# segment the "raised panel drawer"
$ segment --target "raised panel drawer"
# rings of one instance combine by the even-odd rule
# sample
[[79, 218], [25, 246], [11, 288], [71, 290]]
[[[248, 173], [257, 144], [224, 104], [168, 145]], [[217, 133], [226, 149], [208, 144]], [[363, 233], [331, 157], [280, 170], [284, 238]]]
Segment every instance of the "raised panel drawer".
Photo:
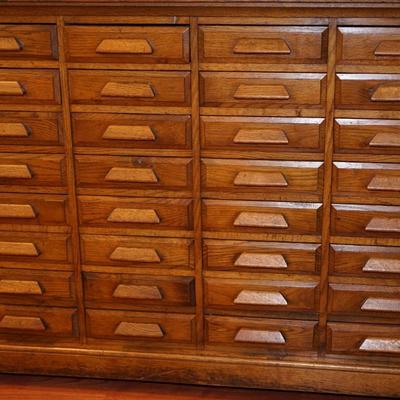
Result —
[[200, 30], [200, 61], [204, 62], [231, 63], [321, 63], [326, 62], [327, 50], [327, 27], [273, 26], [202, 26]]
[[118, 105], [133, 106], [137, 105], [144, 106], [178, 106], [182, 107], [190, 105], [190, 72], [140, 72], [100, 71], [88, 71], [73, 70], [69, 72], [70, 95], [72, 103], [83, 104]]
[[282, 273], [298, 272], [314, 273], [319, 269], [320, 249], [320, 245], [314, 244], [289, 243], [273, 242], [241, 241], [216, 240], [205, 240], [203, 246], [203, 258], [204, 268], [210, 270], [228, 271], [265, 272], [263, 271]]
[[190, 59], [189, 38], [189, 27], [163, 26], [67, 26], [65, 30], [65, 38], [67, 50], [67, 59], [74, 62], [139, 63], [145, 64], [150, 63], [188, 63]]

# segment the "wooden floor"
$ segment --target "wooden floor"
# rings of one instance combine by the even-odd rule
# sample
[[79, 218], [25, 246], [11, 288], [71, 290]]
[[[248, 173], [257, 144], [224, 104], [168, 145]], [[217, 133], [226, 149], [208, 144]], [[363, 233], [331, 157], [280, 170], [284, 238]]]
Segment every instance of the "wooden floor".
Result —
[[0, 374], [0, 400], [140, 400], [197, 400], [201, 399], [212, 400], [333, 400], [364, 400], [373, 398], [299, 393], [221, 388], [215, 388], [196, 386], [162, 384], [144, 383], [139, 383], [123, 381], [65, 378], [40, 377], [32, 376], [4, 375]]

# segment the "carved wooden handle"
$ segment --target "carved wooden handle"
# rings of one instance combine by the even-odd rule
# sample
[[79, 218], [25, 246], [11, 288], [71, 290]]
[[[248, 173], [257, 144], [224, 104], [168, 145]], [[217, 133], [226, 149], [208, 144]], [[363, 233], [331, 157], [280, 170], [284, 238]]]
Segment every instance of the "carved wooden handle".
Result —
[[264, 343], [267, 344], [285, 344], [286, 340], [280, 331], [276, 331], [258, 330], [242, 328], [237, 333], [234, 339], [235, 342]]
[[280, 129], [240, 129], [236, 135], [233, 139], [234, 143], [253, 144], [258, 144], [285, 145], [289, 143], [286, 133]]
[[157, 183], [158, 179], [153, 169], [151, 168], [134, 168], [129, 167], [129, 168], [114, 167], [110, 169], [105, 178], [106, 181], [126, 182], [139, 183]]
[[4, 165], [0, 165], [0, 178], [26, 179], [31, 179], [32, 175], [27, 165], [8, 165], [2, 164]]
[[36, 257], [40, 254], [37, 248], [34, 243], [14, 242], [0, 242], [0, 255], [7, 256], [23, 256]]
[[396, 259], [386, 259], [372, 258], [367, 261], [363, 268], [363, 271], [368, 272], [394, 273], [400, 273], [400, 260]]
[[156, 249], [152, 248], [135, 248], [121, 247], [117, 247], [111, 254], [109, 258], [112, 260], [119, 261], [141, 262], [148, 263], [160, 263], [161, 259]]
[[400, 312], [400, 300], [393, 299], [377, 298], [367, 298], [361, 307], [361, 310], [370, 311], [395, 312]]
[[400, 176], [395, 176], [375, 175], [370, 182], [367, 187], [368, 190], [389, 191], [400, 191]]
[[133, 337], [156, 338], [161, 338], [165, 336], [159, 324], [153, 323], [137, 323], [121, 322], [115, 330], [114, 334], [117, 335], [128, 336]]
[[150, 126], [128, 126], [116, 125], [112, 125], [107, 128], [102, 137], [103, 139], [110, 140], [122, 140], [145, 141], [154, 141], [156, 138], [154, 132]]
[[33, 219], [37, 217], [37, 216], [32, 206], [28, 204], [0, 204], [0, 218], [14, 218], [29, 219]]
[[148, 40], [144, 39], [103, 39], [96, 49], [96, 53], [115, 54], [152, 54], [153, 50]]
[[152, 87], [149, 83], [134, 83], [112, 82], [108, 82], [101, 91], [101, 96], [108, 97], [116, 97], [139, 98], [155, 98], [155, 93]]
[[290, 98], [289, 93], [287, 89], [284, 85], [253, 85], [241, 84], [237, 89], [234, 95], [234, 99], [265, 100], [286, 100]]
[[23, 46], [19, 39], [15, 37], [0, 37], [0, 51], [19, 51], [23, 49]]
[[0, 95], [17, 96], [22, 96], [26, 93], [22, 85], [17, 81], [0, 81]]
[[25, 330], [40, 331], [45, 331], [46, 329], [44, 323], [40, 317], [13, 316], [5, 315], [0, 322], [0, 328], [5, 329]]
[[281, 214], [261, 213], [257, 212], [241, 212], [237, 217], [234, 222], [234, 226], [251, 227], [276, 228], [289, 228], [285, 217]]
[[291, 51], [287, 43], [284, 39], [276, 38], [255, 39], [249, 38], [239, 39], [234, 48], [233, 52], [237, 54], [290, 54]]
[[254, 253], [253, 253], [244, 252], [240, 254], [238, 258], [235, 261], [234, 265], [238, 267], [264, 268], [284, 269], [288, 267], [288, 266], [284, 258], [281, 254]]
[[0, 280], [0, 293], [5, 294], [13, 294], [36, 295], [42, 295], [43, 292], [38, 281], [31, 281], [9, 280]]
[[22, 123], [0, 123], [0, 138], [3, 137], [28, 137], [30, 133], [30, 130]]
[[394, 133], [379, 133], [374, 136], [374, 138], [369, 142], [369, 146], [374, 147], [400, 147], [400, 134]]
[[386, 40], [388, 41], [383, 41], [379, 44], [375, 50], [374, 54], [377, 56], [400, 56], [400, 41], [396, 40]]
[[392, 232], [396, 233], [400, 233], [400, 219], [398, 218], [373, 217], [368, 224], [365, 229], [366, 231], [377, 232], [392, 233]]
[[107, 221], [112, 222], [138, 223], [149, 224], [160, 224], [160, 219], [155, 209], [131, 209], [117, 208], [112, 211], [107, 220]]
[[113, 297], [120, 298], [138, 299], [147, 300], [160, 300], [163, 298], [159, 288], [156, 286], [131, 285], [124, 284], [119, 284], [116, 288], [113, 294]]
[[387, 102], [400, 101], [400, 82], [397, 82], [393, 83], [387, 83], [379, 85], [373, 92], [371, 96], [371, 101], [380, 101]]
[[359, 348], [359, 350], [363, 351], [372, 352], [379, 352], [396, 353], [400, 353], [400, 339], [396, 339], [367, 338], [363, 342]]
[[250, 304], [257, 305], [280, 306], [284, 306], [288, 305], [287, 301], [283, 295], [279, 292], [273, 292], [250, 290], [242, 290], [237, 296], [234, 300], [234, 304]]
[[282, 173], [276, 172], [264, 172], [246, 171], [242, 171], [237, 174], [234, 180], [234, 185], [241, 186], [258, 186], [281, 187], [287, 187], [288, 183], [285, 177]]

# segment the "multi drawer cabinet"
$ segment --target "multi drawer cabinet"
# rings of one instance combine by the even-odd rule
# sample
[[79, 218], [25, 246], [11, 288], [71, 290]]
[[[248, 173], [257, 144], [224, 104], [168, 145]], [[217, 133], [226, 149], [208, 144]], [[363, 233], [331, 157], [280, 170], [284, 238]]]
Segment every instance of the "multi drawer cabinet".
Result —
[[400, 396], [400, 7], [397, 1], [238, 1], [176, 0], [170, 3], [152, 1], [37, 1], [11, 0], [0, 2], [0, 372], [11, 372], [86, 376], [394, 396]]

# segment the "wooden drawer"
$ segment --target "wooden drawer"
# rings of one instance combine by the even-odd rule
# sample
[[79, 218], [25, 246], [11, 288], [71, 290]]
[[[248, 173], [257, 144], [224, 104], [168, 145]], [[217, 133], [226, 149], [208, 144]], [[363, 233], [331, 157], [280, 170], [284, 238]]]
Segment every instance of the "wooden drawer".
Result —
[[70, 92], [71, 102], [82, 104], [121, 105], [132, 106], [136, 105], [147, 106], [190, 106], [190, 72], [142, 72], [96, 71], [71, 70], [69, 74]]
[[34, 60], [51, 59], [55, 59], [58, 57], [57, 48], [57, 34], [55, 25], [6, 25], [2, 24], [0, 27], [0, 59]]
[[205, 278], [205, 306], [210, 309], [219, 308], [223, 308], [233, 310], [256, 311], [267, 311], [271, 312], [276, 311], [290, 312], [294, 311], [303, 312], [313, 312], [317, 311], [319, 302], [318, 300], [319, 296], [318, 282], [309, 280], [309, 281], [272, 280], [272, 278], [267, 280], [223, 279]]
[[0, 302], [6, 304], [17, 304], [58, 305], [66, 305], [73, 306], [75, 298], [75, 286], [73, 282], [74, 277], [73, 272], [31, 271], [33, 270], [16, 270], [0, 268]]
[[335, 153], [344, 153], [393, 154], [400, 154], [400, 121], [392, 120], [344, 119], [337, 119], [335, 125]]
[[203, 246], [203, 262], [204, 268], [210, 270], [233, 271], [262, 272], [266, 270], [286, 273], [291, 272], [300, 273], [298, 272], [314, 273], [319, 270], [320, 256], [320, 245], [316, 244], [287, 243], [275, 242], [238, 241], [218, 240], [205, 240]]
[[212, 316], [206, 316], [206, 343], [212, 345], [226, 345], [235, 350], [242, 350], [246, 348], [256, 349], [260, 352], [273, 351], [299, 351], [304, 352], [314, 350], [314, 336], [317, 323], [313, 321], [290, 320], [278, 319], [243, 318]]
[[189, 27], [165, 26], [67, 26], [65, 30], [66, 54], [67, 59], [74, 62], [137, 63], [160, 63], [164, 64], [179, 63], [188, 63], [190, 59], [189, 38]]
[[400, 334], [398, 326], [392, 326], [365, 324], [333, 323], [328, 323], [328, 352], [348, 355], [367, 356], [400, 356]]
[[341, 275], [357, 275], [366, 277], [371, 276], [380, 276], [384, 278], [388, 278], [400, 276], [400, 247], [363, 246], [347, 245], [331, 245], [330, 260], [330, 270], [332, 274]]
[[191, 190], [192, 182], [192, 166], [191, 159], [183, 158], [150, 157], [106, 156], [82, 156], [75, 156], [76, 164], [77, 185], [81, 188], [131, 189], [146, 190], [164, 189], [169, 190]]
[[211, 191], [239, 193], [263, 193], [267, 192], [280, 193], [284, 195], [288, 194], [305, 193], [320, 194], [322, 190], [323, 172], [322, 162], [279, 161], [239, 160], [228, 160], [202, 159], [202, 186], [204, 191]]
[[73, 134], [75, 146], [90, 147], [148, 149], [176, 149], [183, 150], [191, 148], [191, 116], [146, 115], [99, 114], [76, 113], [72, 115]]
[[296, 108], [300, 106], [309, 107], [323, 107], [325, 96], [325, 74], [293, 73], [254, 73], [220, 72], [202, 72], [200, 75], [201, 93], [201, 105], [209, 107], [237, 107], [252, 108], [263, 107]]
[[124, 267], [163, 268], [193, 269], [194, 265], [193, 244], [192, 240], [169, 238], [128, 237], [124, 236], [109, 236], [81, 235], [81, 251], [83, 264], [92, 265], [104, 265]]
[[318, 234], [320, 230], [320, 212], [322, 208], [321, 204], [313, 203], [258, 202], [254, 201], [235, 201], [213, 200], [205, 200], [203, 203], [203, 226], [204, 230], [219, 231], [270, 233], [305, 234]]
[[273, 26], [202, 26], [200, 30], [200, 61], [204, 62], [231, 63], [325, 63], [327, 56], [327, 27]]
[[360, 109], [379, 109], [398, 110], [398, 106], [400, 99], [400, 74], [338, 74], [336, 81], [336, 93], [335, 100], [337, 108]]
[[93, 339], [104, 340], [123, 341], [126, 345], [138, 343], [144, 344], [148, 342], [152, 345], [159, 343], [177, 343], [188, 344], [193, 343], [195, 334], [194, 329], [195, 318], [191, 315], [177, 314], [145, 313], [126, 311], [110, 311], [90, 309], [86, 311], [88, 336]]
[[80, 196], [78, 200], [80, 215], [80, 223], [85, 226], [116, 228], [133, 228], [153, 230], [166, 229], [179, 229], [188, 230], [192, 229], [192, 201], [179, 199], [131, 198], [101, 197], [96, 197]]
[[194, 286], [194, 277], [180, 277], [144, 276], [128, 274], [116, 274], [84, 273], [84, 281], [85, 299], [86, 303], [89, 307], [100, 306], [107, 308], [132, 308], [144, 306], [150, 307], [153, 309], [161, 309], [171, 307], [182, 307], [191, 308], [195, 305]]
[[331, 228], [332, 234], [341, 235], [380, 237], [389, 237], [398, 238], [400, 231], [400, 207], [394, 206], [345, 205], [337, 204], [333, 204], [331, 219]]
[[205, 116], [201, 118], [201, 141], [203, 150], [219, 150], [258, 151], [282, 152], [293, 151], [318, 152], [323, 151], [323, 142], [325, 125], [323, 119], [315, 118], [279, 118], [257, 117], [221, 117]]
[[20, 104], [45, 105], [60, 104], [60, 90], [59, 73], [55, 70], [36, 70], [22, 69], [18, 70], [14, 69], [2, 69], [0, 72], [0, 104]]
[[27, 190], [26, 187], [30, 187], [35, 190], [36, 187], [47, 187], [53, 189], [58, 192], [66, 192], [65, 162], [65, 155], [23, 154], [20, 155], [8, 153], [2, 153], [0, 156], [0, 187], [4, 187], [2, 190], [9, 190], [15, 192], [23, 192]]

